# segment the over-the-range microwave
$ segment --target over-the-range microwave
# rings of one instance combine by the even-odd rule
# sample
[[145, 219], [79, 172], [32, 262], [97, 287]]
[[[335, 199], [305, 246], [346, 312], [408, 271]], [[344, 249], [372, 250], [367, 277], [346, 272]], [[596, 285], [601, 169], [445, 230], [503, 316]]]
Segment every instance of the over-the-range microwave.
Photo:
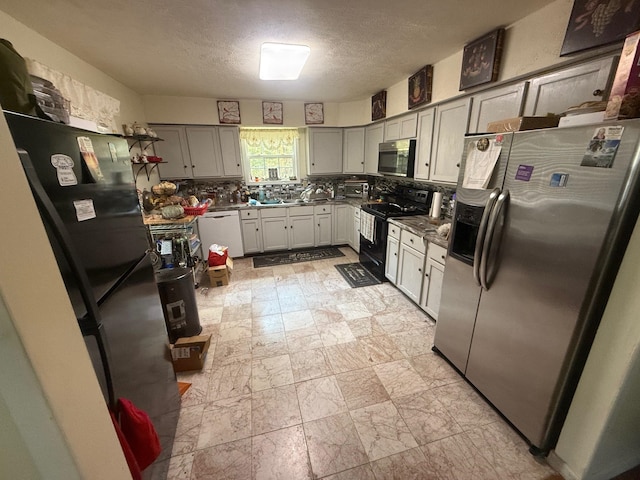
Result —
[[378, 173], [384, 175], [388, 175], [412, 178], [414, 174], [416, 139], [406, 139], [391, 142], [379, 143], [379, 150]]

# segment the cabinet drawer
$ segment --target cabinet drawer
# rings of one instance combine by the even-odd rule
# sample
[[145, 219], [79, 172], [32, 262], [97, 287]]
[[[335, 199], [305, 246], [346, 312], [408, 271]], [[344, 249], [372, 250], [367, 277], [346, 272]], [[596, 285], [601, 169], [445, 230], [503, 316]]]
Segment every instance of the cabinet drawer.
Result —
[[428, 243], [428, 250], [427, 257], [432, 259], [438, 263], [445, 264], [447, 252], [447, 249], [433, 243]]
[[314, 206], [299, 206], [295, 207], [290, 207], [288, 208], [290, 217], [295, 216], [313, 215], [314, 213]]
[[323, 214], [332, 213], [332, 209], [331, 205], [325, 205], [319, 206], [321, 205], [315, 205], [317, 206], [313, 206], [314, 210], [314, 214], [318, 215], [319, 214]]
[[247, 210], [240, 210], [240, 218], [243, 219], [255, 219], [259, 218], [260, 214], [259, 210], [255, 209], [249, 209]]
[[416, 235], [412, 233], [407, 230], [402, 230], [401, 235], [401, 243], [410, 247], [421, 253], [426, 253], [427, 248], [421, 236]]
[[390, 223], [388, 226], [388, 236], [394, 238], [398, 240], [400, 239], [401, 230], [402, 230], [399, 226]]
[[260, 210], [260, 214], [261, 218], [278, 218], [287, 216], [287, 208], [277, 207], [271, 208], [265, 208]]

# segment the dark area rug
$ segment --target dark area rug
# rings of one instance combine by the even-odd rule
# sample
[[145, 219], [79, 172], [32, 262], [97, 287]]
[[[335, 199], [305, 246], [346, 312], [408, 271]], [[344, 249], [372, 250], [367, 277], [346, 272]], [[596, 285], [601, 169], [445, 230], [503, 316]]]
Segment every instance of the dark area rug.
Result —
[[269, 267], [324, 259], [329, 258], [341, 257], [345, 255], [337, 248], [317, 248], [311, 249], [294, 251], [278, 254], [265, 255], [253, 257], [253, 264], [254, 268]]
[[335, 267], [352, 288], [356, 288], [380, 284], [381, 282], [377, 279], [360, 263], [351, 263], [347, 264], [343, 264], [335, 265]]

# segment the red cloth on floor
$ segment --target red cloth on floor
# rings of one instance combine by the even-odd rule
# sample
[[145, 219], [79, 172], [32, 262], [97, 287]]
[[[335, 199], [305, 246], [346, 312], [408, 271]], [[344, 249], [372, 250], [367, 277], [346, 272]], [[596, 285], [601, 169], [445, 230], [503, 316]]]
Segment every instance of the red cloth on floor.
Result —
[[113, 412], [110, 412], [110, 415], [125, 457], [127, 463], [129, 467], [133, 480], [142, 480], [141, 471], [136, 461], [136, 459], [124, 435]]
[[154, 462], [161, 452], [161, 447], [157, 433], [148, 415], [143, 411], [139, 409], [130, 401], [121, 397], [118, 401], [118, 405], [120, 424], [122, 431], [130, 447], [141, 470], [143, 470]]

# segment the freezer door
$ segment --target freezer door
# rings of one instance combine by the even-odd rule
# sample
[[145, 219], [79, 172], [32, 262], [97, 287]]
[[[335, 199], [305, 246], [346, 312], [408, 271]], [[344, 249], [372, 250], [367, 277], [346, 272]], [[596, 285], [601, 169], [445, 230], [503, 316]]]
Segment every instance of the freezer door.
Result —
[[[97, 300], [101, 299], [130, 268], [138, 262], [148, 248], [147, 233], [143, 224], [126, 141], [114, 136], [97, 134], [48, 121], [4, 111], [16, 147], [27, 152], [37, 174], [38, 179], [61, 219], [71, 239], [75, 253], [84, 267]], [[84, 307], [77, 292], [77, 285], [58, 247], [52, 239], [52, 246], [78, 318], [84, 317]], [[101, 175], [99, 179], [89, 170], [80, 150], [77, 137], [86, 137], [91, 140]], [[73, 161], [73, 167], [62, 171], [54, 165], [61, 154]], [[89, 205], [96, 214], [83, 215], [80, 210]]]
[[447, 267], [444, 274], [441, 303], [433, 346], [462, 372], [465, 372], [481, 289], [477, 277], [477, 270], [480, 262], [476, 250], [481, 246], [488, 216], [502, 186], [513, 134], [505, 134], [499, 139], [502, 149], [487, 188], [483, 189], [462, 188], [468, 156], [484, 139], [494, 141], [497, 135], [485, 135], [467, 138], [456, 194], [457, 200], [453, 220]]
[[596, 129], [592, 126], [517, 133], [514, 138], [503, 190], [511, 196], [506, 205], [503, 228], [496, 229], [495, 245], [501, 244], [499, 255], [493, 252], [488, 256], [489, 289], [482, 292], [465, 375], [534, 445], [544, 450], [556, 439], [549, 438], [549, 430], [560, 393], [567, 380], [569, 361], [576, 348], [577, 335], [584, 323], [583, 307], [588, 289], [600, 272], [594, 271], [631, 159], [634, 155], [639, 132], [638, 122], [625, 124], [624, 134], [611, 168], [581, 166]]

